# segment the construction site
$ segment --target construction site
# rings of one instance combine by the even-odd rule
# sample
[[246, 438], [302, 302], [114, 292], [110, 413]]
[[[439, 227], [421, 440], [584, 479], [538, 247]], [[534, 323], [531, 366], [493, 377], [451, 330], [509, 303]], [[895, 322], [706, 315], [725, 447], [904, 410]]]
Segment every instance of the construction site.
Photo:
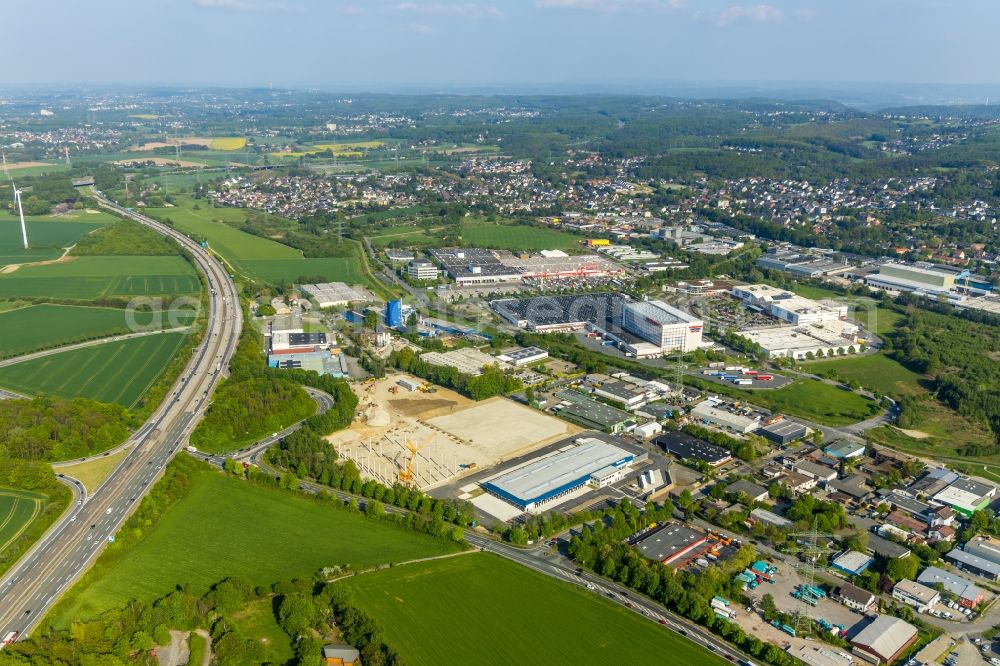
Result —
[[488, 468], [516, 456], [524, 454], [580, 431], [578, 427], [502, 397], [476, 402], [450, 390], [428, 384], [414, 377], [399, 374], [353, 386], [359, 397], [358, 415], [351, 427], [328, 436], [340, 457], [353, 460], [364, 478], [370, 478], [387, 485], [399, 482], [425, 491], [468, 473]]

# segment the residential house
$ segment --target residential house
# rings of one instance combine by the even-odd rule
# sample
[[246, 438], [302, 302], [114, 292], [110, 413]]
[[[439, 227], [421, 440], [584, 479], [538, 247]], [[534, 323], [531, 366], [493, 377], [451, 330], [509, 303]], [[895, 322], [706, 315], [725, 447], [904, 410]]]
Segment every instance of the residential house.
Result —
[[833, 589], [831, 593], [831, 598], [840, 602], [847, 607], [864, 614], [868, 613], [871, 609], [877, 606], [877, 597], [872, 593], [847, 582], [843, 582]]

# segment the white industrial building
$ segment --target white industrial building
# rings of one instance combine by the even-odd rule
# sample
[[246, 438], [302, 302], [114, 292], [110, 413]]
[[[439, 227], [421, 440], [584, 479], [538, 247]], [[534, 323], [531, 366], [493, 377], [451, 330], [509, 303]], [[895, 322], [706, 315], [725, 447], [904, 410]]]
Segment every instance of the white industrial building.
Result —
[[435, 280], [438, 276], [438, 269], [433, 263], [427, 260], [414, 260], [407, 265], [407, 273], [412, 279], [421, 280]]
[[690, 413], [692, 417], [701, 421], [742, 434], [747, 434], [757, 430], [760, 426], [759, 419], [754, 419], [738, 414], [732, 413], [719, 407], [717, 402], [712, 400], [704, 400], [693, 408]]
[[498, 360], [508, 363], [516, 367], [526, 365], [548, 358], [549, 355], [547, 351], [533, 346], [531, 347], [514, 349], [505, 352], [497, 356]]
[[847, 318], [848, 306], [834, 303], [822, 303], [796, 295], [788, 291], [764, 284], [733, 286], [732, 295], [742, 301], [745, 305], [759, 309], [782, 320], [795, 325], [842, 320]]
[[697, 349], [701, 346], [703, 321], [679, 309], [660, 301], [645, 301], [634, 303], [626, 303], [622, 310], [622, 329], [659, 347], [660, 352], [671, 352], [676, 351], [689, 352]]
[[461, 373], [474, 376], [481, 375], [485, 366], [498, 366], [501, 370], [510, 369], [509, 365], [474, 348], [465, 348], [444, 352], [424, 352], [419, 359], [432, 365], [452, 367]]
[[912, 580], [904, 579], [898, 582], [893, 588], [892, 593], [893, 598], [915, 608], [918, 613], [923, 613], [941, 601], [940, 593], [935, 589]]
[[320, 308], [324, 308], [347, 305], [353, 302], [366, 302], [374, 299], [373, 295], [365, 289], [348, 285], [341, 282], [331, 282], [315, 284], [304, 284], [300, 285], [301, 290], [310, 295], [316, 302]]
[[799, 360], [807, 358], [809, 354], [826, 357], [848, 354], [851, 347], [858, 351], [863, 340], [858, 337], [859, 327], [852, 323], [835, 319], [816, 323], [749, 330], [740, 332], [739, 335], [759, 345], [770, 358], [793, 358]]

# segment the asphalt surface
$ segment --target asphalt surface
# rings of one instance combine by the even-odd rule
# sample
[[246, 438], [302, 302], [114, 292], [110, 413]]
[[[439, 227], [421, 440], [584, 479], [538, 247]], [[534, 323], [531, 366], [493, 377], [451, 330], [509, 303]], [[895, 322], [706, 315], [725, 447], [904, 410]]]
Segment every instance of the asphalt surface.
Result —
[[0, 581], [0, 636], [16, 630], [19, 639], [26, 636], [63, 592], [89, 567], [144, 495], [161, 475], [164, 465], [180, 450], [207, 407], [212, 392], [237, 345], [242, 325], [242, 315], [235, 286], [222, 264], [188, 237], [160, 223], [99, 197], [100, 204], [178, 241], [193, 257], [209, 288], [209, 311], [205, 335], [168, 397], [125, 445], [132, 450], [101, 485], [87, 498], [71, 479], [62, 479], [75, 489], [76, 501]]

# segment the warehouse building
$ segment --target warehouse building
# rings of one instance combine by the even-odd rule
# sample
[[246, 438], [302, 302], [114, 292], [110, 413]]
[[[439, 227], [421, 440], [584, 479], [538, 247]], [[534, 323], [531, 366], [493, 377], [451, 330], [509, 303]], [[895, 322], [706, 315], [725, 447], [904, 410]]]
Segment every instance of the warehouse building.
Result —
[[964, 545], [963, 549], [967, 552], [1000, 565], [1000, 542], [992, 538], [979, 536], [970, 540]]
[[617, 434], [634, 428], [636, 423], [635, 418], [629, 413], [611, 406], [592, 399], [576, 391], [569, 390], [557, 392], [555, 396], [564, 402], [557, 405], [554, 409], [559, 415], [584, 427], [599, 430], [613, 434]]
[[868, 534], [868, 550], [874, 554], [886, 559], [899, 559], [907, 557], [911, 554], [911, 550], [907, 547], [876, 534]]
[[662, 354], [676, 351], [688, 352], [696, 350], [701, 346], [703, 321], [679, 309], [660, 301], [645, 301], [634, 303], [626, 303], [623, 308], [621, 328], [660, 348]]
[[635, 410], [645, 405], [648, 400], [646, 392], [635, 388], [633, 385], [622, 382], [610, 382], [599, 385], [593, 389], [593, 395], [619, 403], [627, 410]]
[[822, 465], [808, 460], [804, 460], [796, 464], [792, 469], [800, 474], [810, 477], [822, 482], [828, 482], [837, 478], [837, 471], [825, 465]]
[[520, 280], [524, 270], [504, 264], [493, 250], [474, 248], [440, 248], [431, 250], [432, 256], [442, 265], [449, 276], [461, 285], [486, 284]]
[[942, 585], [944, 590], [958, 597], [961, 605], [968, 608], [976, 608], [983, 599], [984, 592], [970, 581], [961, 576], [933, 566], [928, 566], [917, 576], [917, 582], [933, 588], [938, 584]]
[[743, 434], [751, 433], [759, 428], [759, 419], [752, 419], [743, 415], [729, 412], [719, 407], [718, 402], [711, 400], [704, 400], [693, 408], [690, 413], [692, 417], [702, 422], [735, 432]]
[[485, 366], [497, 366], [502, 370], [509, 369], [508, 365], [500, 361], [495, 357], [486, 354], [474, 348], [465, 348], [444, 352], [424, 352], [419, 359], [432, 365], [452, 367], [461, 373], [473, 376], [481, 375]]
[[527, 365], [548, 358], [549, 355], [547, 351], [533, 346], [525, 348], [519, 348], [507, 351], [497, 356], [497, 359], [516, 367]]
[[622, 470], [635, 460], [635, 455], [629, 451], [594, 438], [580, 438], [572, 446], [534, 460], [482, 483], [485, 491], [525, 511], [529, 511], [591, 483], [596, 486], [608, 483], [618, 470]]
[[918, 639], [917, 628], [898, 618], [885, 615], [879, 615], [850, 641], [855, 655], [864, 660], [877, 665], [884, 664], [889, 665], [898, 658], [905, 650]]
[[680, 524], [671, 522], [641, 537], [632, 543], [644, 556], [651, 560], [660, 562], [674, 568], [680, 568], [710, 549], [711, 545], [706, 536], [702, 533]]
[[329, 347], [326, 333], [307, 333], [286, 331], [273, 331], [269, 337], [270, 345], [270, 351], [273, 353], [295, 351], [306, 352], [313, 351], [318, 348], [324, 349]]
[[761, 427], [756, 433], [759, 434], [778, 445], [783, 446], [808, 435], [808, 428], [798, 423], [785, 419]]
[[700, 460], [712, 466], [718, 466], [733, 460], [730, 452], [725, 449], [708, 443], [685, 433], [675, 431], [662, 435], [655, 440], [655, 444], [663, 448], [665, 453], [672, 454], [683, 460]]
[[796, 295], [791, 292], [765, 284], [734, 286], [731, 294], [753, 309], [758, 309], [793, 325], [801, 325], [842, 320], [847, 318], [848, 306], [839, 304], [824, 304]]
[[868, 286], [893, 292], [917, 292], [932, 295], [945, 295], [950, 293], [955, 286], [956, 274], [928, 267], [891, 263], [884, 263], [879, 266], [879, 272], [866, 275], [865, 282]]
[[369, 301], [374, 299], [374, 295], [362, 288], [351, 286], [341, 282], [328, 282], [330, 283], [306, 284], [300, 285], [301, 290], [311, 296], [320, 308], [326, 308], [347, 305], [351, 303]]
[[996, 494], [996, 487], [969, 479], [961, 478], [954, 481], [948, 486], [934, 495], [931, 499], [931, 503], [941, 506], [949, 506], [957, 512], [969, 518], [975, 512], [987, 507]]
[[763, 487], [746, 480], [740, 479], [726, 486], [725, 491], [726, 495], [738, 496], [742, 493], [748, 497], [750, 501], [757, 502], [762, 502], [766, 500], [769, 494], [767, 489]]
[[940, 594], [937, 590], [912, 580], [903, 579], [894, 586], [892, 593], [893, 598], [906, 604], [912, 607], [919, 613], [924, 613], [942, 600]]
[[1000, 581], [1000, 565], [992, 561], [976, 555], [970, 552], [960, 550], [956, 548], [946, 554], [944, 558], [961, 570], [988, 579], [994, 582]]
[[866, 447], [864, 443], [844, 440], [840, 440], [829, 445], [823, 449], [824, 453], [836, 459], [846, 459], [858, 457], [863, 455]]
[[856, 551], [845, 551], [837, 557], [831, 563], [833, 567], [850, 575], [859, 575], [869, 567], [873, 560], [873, 558], [864, 553]]
[[834, 357], [849, 354], [852, 347], [857, 350], [864, 341], [858, 337], [859, 327], [849, 321], [831, 320], [821, 322], [747, 330], [737, 334], [760, 346], [764, 353], [773, 358], [792, 358], [800, 360], [814, 356]]
[[793, 522], [768, 510], [760, 508], [755, 508], [750, 513], [750, 518], [778, 528], [789, 529], [793, 527]]
[[583, 329], [589, 322], [604, 326], [606, 322], [620, 320], [624, 300], [618, 294], [606, 293], [593, 293], [561, 296], [546, 296], [524, 299], [503, 299], [492, 301], [490, 305], [497, 314], [518, 327], [537, 332], [569, 331]]

